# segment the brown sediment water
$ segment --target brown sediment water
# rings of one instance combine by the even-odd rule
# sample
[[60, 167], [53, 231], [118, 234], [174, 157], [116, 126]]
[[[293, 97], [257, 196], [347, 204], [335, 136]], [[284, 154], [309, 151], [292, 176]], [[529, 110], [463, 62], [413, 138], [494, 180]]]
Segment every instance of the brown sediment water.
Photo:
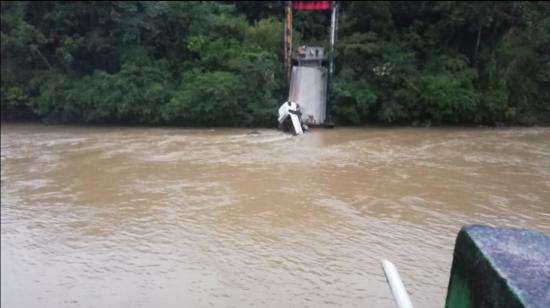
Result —
[[416, 307], [443, 307], [456, 234], [464, 224], [476, 223], [527, 228], [550, 233], [550, 128], [471, 129], [355, 128], [318, 129], [297, 138], [267, 128], [251, 135], [247, 129], [183, 129], [83, 127], [3, 124], [1, 130], [1, 307], [395, 307], [379, 261], [385, 257], [396, 265]]

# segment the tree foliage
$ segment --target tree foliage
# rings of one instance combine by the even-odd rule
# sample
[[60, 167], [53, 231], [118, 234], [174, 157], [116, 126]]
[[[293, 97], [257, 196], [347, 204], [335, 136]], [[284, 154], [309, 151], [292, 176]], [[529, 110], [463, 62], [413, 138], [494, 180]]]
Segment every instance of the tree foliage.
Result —
[[368, 122], [388, 122], [411, 123], [421, 121], [432, 121], [439, 124], [454, 123], [469, 123], [548, 124], [550, 119], [550, 89], [547, 78], [550, 52], [548, 22], [550, 15], [550, 6], [543, 2], [437, 2], [423, 1], [414, 3], [399, 1], [395, 2], [381, 1], [375, 2], [351, 2], [343, 12], [342, 37], [339, 43], [337, 61], [339, 69], [335, 77], [333, 96], [335, 113], [338, 119], [355, 123]]
[[[3, 118], [35, 115], [49, 122], [131, 123], [154, 124], [246, 126], [274, 125], [277, 106], [288, 96], [282, 60], [283, 22], [283, 1], [155, 2], [1, 1], [1, 109]], [[532, 125], [550, 123], [550, 5], [546, 2], [478, 2], [386, 1], [360, 2], [341, 2], [340, 21], [336, 53], [336, 71], [330, 86], [331, 113], [340, 124], [380, 123], [493, 124], [499, 123]], [[328, 29], [330, 18], [328, 12], [294, 12], [295, 43], [328, 45]]]

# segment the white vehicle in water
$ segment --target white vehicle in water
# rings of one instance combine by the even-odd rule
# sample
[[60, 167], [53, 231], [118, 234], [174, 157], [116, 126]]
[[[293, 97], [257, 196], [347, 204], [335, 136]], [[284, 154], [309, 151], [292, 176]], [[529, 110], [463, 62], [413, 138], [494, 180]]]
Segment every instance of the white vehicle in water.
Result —
[[301, 118], [302, 110], [299, 104], [294, 103], [296, 102], [287, 101], [281, 105], [278, 111], [278, 115], [279, 128], [286, 132], [289, 132], [295, 135], [299, 135], [303, 134], [304, 130], [307, 131], [308, 127], [302, 123]]

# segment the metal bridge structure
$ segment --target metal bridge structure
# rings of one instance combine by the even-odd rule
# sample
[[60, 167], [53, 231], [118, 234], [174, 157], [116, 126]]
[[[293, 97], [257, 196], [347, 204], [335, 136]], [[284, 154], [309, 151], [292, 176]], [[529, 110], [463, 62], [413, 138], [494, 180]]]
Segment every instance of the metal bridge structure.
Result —
[[[337, 26], [338, 5], [337, 1], [285, 1], [284, 57], [285, 59], [285, 67], [289, 90], [288, 100], [299, 104], [303, 110], [302, 121], [306, 124], [313, 126], [324, 125], [329, 119], [327, 100], [330, 80], [334, 69], [334, 46], [336, 38]], [[293, 49], [292, 44], [292, 11], [299, 10], [331, 11], [331, 23], [329, 32], [330, 38], [330, 45], [328, 55], [323, 47], [303, 46]]]

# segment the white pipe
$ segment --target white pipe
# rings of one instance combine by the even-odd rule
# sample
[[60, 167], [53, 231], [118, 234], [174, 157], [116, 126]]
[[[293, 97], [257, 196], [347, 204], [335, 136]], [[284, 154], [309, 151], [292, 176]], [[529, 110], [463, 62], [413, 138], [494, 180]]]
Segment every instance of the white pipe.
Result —
[[387, 260], [382, 260], [382, 266], [384, 270], [385, 275], [391, 289], [398, 308], [413, 308], [412, 303], [404, 286], [401, 280], [397, 269], [394, 264]]
[[336, 33], [337, 21], [336, 22], [337, 6], [336, 1], [333, 1], [332, 6], [331, 19], [330, 40], [330, 50], [331, 54], [330, 57], [329, 72], [332, 76], [334, 69], [333, 59], [334, 47], [336, 37]]

